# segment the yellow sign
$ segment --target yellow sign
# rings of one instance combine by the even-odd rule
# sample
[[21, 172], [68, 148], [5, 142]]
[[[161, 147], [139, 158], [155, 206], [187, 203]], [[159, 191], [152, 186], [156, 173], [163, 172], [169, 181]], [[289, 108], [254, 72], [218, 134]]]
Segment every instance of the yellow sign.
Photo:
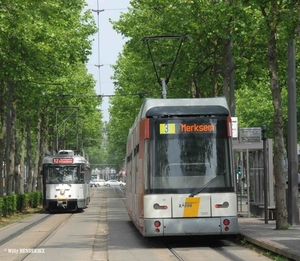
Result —
[[160, 124], [159, 131], [160, 129], [160, 134], [175, 134], [176, 132], [175, 123], [168, 124], [166, 123], [164, 124]]
[[66, 200], [67, 200], [67, 197], [59, 197], [58, 199], [59, 201]]
[[185, 203], [183, 217], [197, 217], [198, 215], [199, 208], [200, 204], [200, 198], [190, 197], [188, 198], [186, 198]]

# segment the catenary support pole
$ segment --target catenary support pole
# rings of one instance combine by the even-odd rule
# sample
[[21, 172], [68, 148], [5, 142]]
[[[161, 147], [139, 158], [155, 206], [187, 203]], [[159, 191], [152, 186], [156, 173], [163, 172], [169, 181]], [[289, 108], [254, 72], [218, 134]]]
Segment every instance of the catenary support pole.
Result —
[[263, 166], [264, 174], [264, 208], [265, 224], [268, 224], [268, 181], [267, 164], [267, 154], [268, 156], [266, 143], [267, 141], [267, 137], [266, 132], [267, 132], [265, 124], [262, 128], [262, 132], [263, 148], [263, 156], [264, 168]]
[[297, 143], [297, 123], [296, 100], [296, 77], [295, 54], [295, 40], [293, 39], [288, 42], [288, 150], [287, 154], [288, 158], [288, 193], [287, 197], [288, 221], [289, 224], [294, 225], [299, 224], [298, 190], [298, 166]]

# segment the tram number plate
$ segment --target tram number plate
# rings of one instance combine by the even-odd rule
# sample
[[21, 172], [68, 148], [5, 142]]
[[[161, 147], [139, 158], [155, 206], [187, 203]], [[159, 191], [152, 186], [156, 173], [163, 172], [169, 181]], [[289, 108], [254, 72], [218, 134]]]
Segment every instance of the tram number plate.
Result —
[[65, 197], [59, 197], [58, 200], [60, 201], [67, 200], [67, 198]]

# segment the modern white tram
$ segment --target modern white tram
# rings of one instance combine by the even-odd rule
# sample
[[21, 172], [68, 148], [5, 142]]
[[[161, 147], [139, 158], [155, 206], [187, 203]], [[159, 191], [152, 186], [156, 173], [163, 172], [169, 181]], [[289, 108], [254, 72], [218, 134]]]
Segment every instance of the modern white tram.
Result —
[[43, 176], [43, 203], [45, 210], [52, 212], [64, 210], [75, 211], [86, 208], [90, 201], [90, 188], [89, 184], [91, 176], [91, 172], [89, 163], [84, 157], [75, 154], [75, 152], [71, 150], [60, 150], [57, 155], [46, 156], [43, 160], [42, 174]]
[[129, 132], [127, 143], [126, 162], [126, 170], [127, 174], [126, 181], [126, 206], [129, 216], [144, 237], [169, 236], [207, 235], [221, 235], [238, 234], [236, 183], [233, 166], [231, 127], [231, 120], [227, 101], [223, 96], [215, 98], [175, 99], [146, 99], [142, 105], [134, 124]]

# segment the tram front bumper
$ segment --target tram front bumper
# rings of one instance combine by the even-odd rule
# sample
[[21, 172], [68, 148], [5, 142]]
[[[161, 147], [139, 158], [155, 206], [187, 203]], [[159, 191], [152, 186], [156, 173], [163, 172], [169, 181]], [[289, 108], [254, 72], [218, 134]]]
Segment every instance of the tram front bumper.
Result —
[[[237, 217], [209, 217], [205, 218], [185, 218], [167, 219], [169, 218], [161, 219], [145, 219], [144, 222], [145, 226], [144, 227], [145, 230], [143, 235], [151, 237], [158, 236], [184, 236], [207, 235], [221, 235], [238, 234], [238, 221]], [[223, 219], [229, 219], [229, 230], [225, 231], [223, 223]], [[160, 227], [155, 226], [157, 220], [161, 223]]]
[[67, 208], [68, 204], [68, 201], [66, 197], [60, 197], [62, 198], [58, 198], [57, 203], [57, 207]]

